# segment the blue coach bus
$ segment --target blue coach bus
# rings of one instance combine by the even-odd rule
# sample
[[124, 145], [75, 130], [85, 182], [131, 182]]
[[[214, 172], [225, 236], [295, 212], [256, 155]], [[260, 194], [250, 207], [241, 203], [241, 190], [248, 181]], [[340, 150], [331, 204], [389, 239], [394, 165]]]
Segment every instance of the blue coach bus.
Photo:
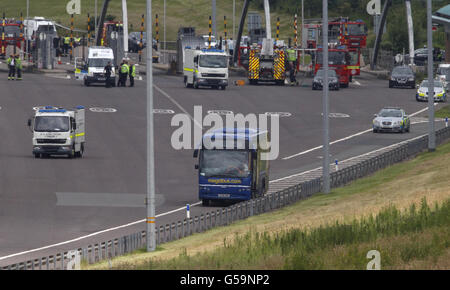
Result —
[[[269, 183], [269, 161], [261, 159], [261, 154], [268, 152], [267, 148], [268, 140], [268, 132], [259, 130], [245, 128], [245, 129], [234, 128], [230, 129], [224, 128], [203, 135], [202, 143], [202, 147], [194, 151], [194, 158], [198, 158], [198, 164], [195, 166], [198, 170], [199, 182], [199, 198], [204, 206], [208, 206], [211, 200], [247, 200], [264, 195], [267, 191]], [[224, 149], [212, 147], [211, 144], [216, 140], [223, 140]], [[226, 144], [233, 144], [231, 148], [225, 147]]]

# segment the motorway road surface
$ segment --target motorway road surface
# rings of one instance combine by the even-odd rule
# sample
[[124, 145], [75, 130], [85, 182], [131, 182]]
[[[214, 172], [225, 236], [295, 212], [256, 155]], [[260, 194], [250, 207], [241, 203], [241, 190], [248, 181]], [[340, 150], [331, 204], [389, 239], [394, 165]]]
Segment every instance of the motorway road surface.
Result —
[[[70, 206], [58, 203], [57, 194], [113, 194], [133, 196], [146, 193], [146, 81], [137, 81], [134, 88], [83, 87], [79, 81], [67, 79], [59, 75], [26, 74], [23, 82], [8, 81], [3, 73], [0, 83], [2, 90], [0, 101], [0, 266], [44, 256], [106, 240], [145, 229], [144, 219], [147, 211], [142, 207]], [[195, 105], [201, 105], [204, 116], [208, 110], [226, 110], [241, 114], [275, 112], [286, 112], [291, 116], [280, 118], [280, 153], [278, 159], [271, 162], [271, 180], [273, 180], [321, 166], [322, 122], [322, 91], [312, 91], [310, 87], [246, 86], [239, 87], [232, 85], [225, 91], [205, 89], [185, 89], [181, 77], [155, 73], [155, 108], [193, 115]], [[371, 128], [372, 116], [384, 106], [401, 106], [410, 114], [426, 108], [428, 103], [417, 103], [414, 97], [415, 89], [389, 89], [387, 81], [363, 73], [349, 88], [330, 92], [330, 113], [337, 113], [330, 120], [330, 141], [355, 136], [331, 145], [331, 160], [342, 160], [427, 133], [428, 124], [418, 117], [425, 116], [426, 112], [416, 115], [410, 134], [375, 134], [371, 132], [356, 134]], [[198, 204], [197, 187], [197, 174], [191, 150], [174, 150], [170, 142], [172, 134], [177, 127], [171, 127], [172, 114], [155, 114], [156, 199], [157, 226], [183, 219], [185, 213], [182, 209], [187, 204]], [[86, 106], [86, 139], [85, 154], [82, 159], [51, 158], [38, 160], [32, 156], [31, 134], [26, 125], [27, 120], [33, 113], [33, 107], [43, 105], [72, 107], [80, 105]], [[191, 216], [210, 210], [214, 207], [193, 206]], [[112, 108], [114, 112], [93, 112], [89, 108]], [[436, 122], [436, 128], [443, 127], [442, 122]], [[134, 222], [130, 226], [119, 227]]]

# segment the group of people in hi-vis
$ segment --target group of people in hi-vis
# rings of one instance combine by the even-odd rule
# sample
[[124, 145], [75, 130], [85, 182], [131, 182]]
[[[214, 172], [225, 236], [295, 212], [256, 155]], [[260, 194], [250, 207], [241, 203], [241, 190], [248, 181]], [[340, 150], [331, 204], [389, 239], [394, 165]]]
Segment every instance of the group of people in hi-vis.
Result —
[[[136, 69], [134, 64], [130, 61], [126, 59], [123, 59], [118, 69], [119, 77], [117, 86], [120, 87], [126, 87], [127, 76], [128, 78], [128, 75], [130, 79], [130, 83], [129, 87], [134, 87], [134, 79], [136, 76]], [[111, 81], [110, 79], [112, 71], [112, 66], [111, 62], [108, 62], [104, 69], [105, 74], [106, 78], [106, 87], [109, 88], [111, 87]]]
[[[9, 58], [7, 60], [8, 70], [9, 68], [8, 80], [22, 80], [22, 62], [19, 56], [19, 54], [13, 55], [15, 54], [11, 54]], [[17, 73], [17, 77], [16, 79], [16, 75]]]

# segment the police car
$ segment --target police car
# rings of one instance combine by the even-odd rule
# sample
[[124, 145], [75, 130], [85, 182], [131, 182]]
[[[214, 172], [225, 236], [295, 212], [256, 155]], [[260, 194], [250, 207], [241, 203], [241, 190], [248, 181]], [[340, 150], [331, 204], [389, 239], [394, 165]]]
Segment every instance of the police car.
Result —
[[[440, 101], [442, 102], [446, 102], [446, 90], [443, 83], [439, 80], [434, 80], [433, 85], [434, 83], [434, 101], [436, 102]], [[416, 95], [416, 100], [420, 102], [421, 101], [428, 101], [429, 89], [428, 91], [429, 85], [429, 84], [428, 80], [423, 80], [419, 87], [418, 88]]]
[[374, 115], [373, 124], [373, 132], [376, 133], [385, 131], [386, 132], [398, 132], [402, 133], [406, 132], [410, 132], [410, 119], [403, 109], [394, 107], [387, 107], [382, 109], [379, 113]]

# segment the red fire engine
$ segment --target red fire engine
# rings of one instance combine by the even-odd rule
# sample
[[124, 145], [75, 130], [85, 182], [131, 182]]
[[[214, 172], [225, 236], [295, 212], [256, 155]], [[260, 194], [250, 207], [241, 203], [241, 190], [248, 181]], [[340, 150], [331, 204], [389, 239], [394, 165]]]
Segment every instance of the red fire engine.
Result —
[[329, 22], [329, 42], [334, 43], [339, 45], [343, 45], [347, 46], [349, 51], [350, 57], [350, 63], [348, 68], [351, 72], [351, 76], [356, 75], [360, 75], [360, 66], [361, 50], [366, 47], [367, 35], [367, 27], [362, 20], [350, 21], [346, 18], [342, 18], [342, 17], [333, 21]]
[[304, 27], [305, 35], [302, 37], [306, 38], [306, 48], [311, 49], [313, 49], [317, 48], [319, 42], [319, 38], [321, 34], [322, 25], [318, 23], [311, 23], [309, 24], [304, 24]]
[[25, 40], [24, 37], [22, 25], [15, 22], [4, 20], [2, 19], [0, 27], [0, 56], [5, 58], [7, 46], [15, 46], [21, 49], [21, 43]]
[[[351, 74], [351, 70], [349, 70], [350, 56], [348, 48], [345, 46], [339, 46], [329, 45], [329, 56], [328, 54], [329, 62], [329, 68], [335, 70], [338, 77], [339, 81], [341, 87], [348, 87], [349, 85]], [[319, 69], [323, 66], [323, 49], [320, 45], [317, 50], [315, 61], [314, 74], [316, 74]]]

